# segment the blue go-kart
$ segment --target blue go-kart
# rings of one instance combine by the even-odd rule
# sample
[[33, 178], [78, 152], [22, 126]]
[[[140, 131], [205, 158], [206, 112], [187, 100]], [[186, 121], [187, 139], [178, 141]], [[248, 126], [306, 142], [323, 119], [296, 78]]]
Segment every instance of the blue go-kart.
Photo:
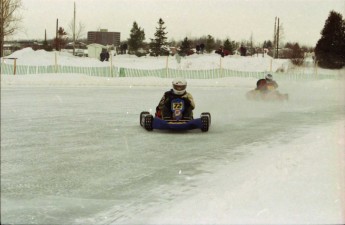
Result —
[[182, 130], [201, 129], [201, 131], [206, 132], [208, 131], [211, 124], [211, 114], [207, 112], [202, 112], [200, 118], [192, 119], [187, 119], [183, 117], [183, 113], [185, 108], [184, 100], [179, 98], [172, 101], [171, 106], [172, 118], [166, 119], [161, 118], [155, 115], [155, 117], [146, 111], [141, 112], [140, 117], [140, 125], [147, 130], [151, 131], [155, 129], [160, 130]]

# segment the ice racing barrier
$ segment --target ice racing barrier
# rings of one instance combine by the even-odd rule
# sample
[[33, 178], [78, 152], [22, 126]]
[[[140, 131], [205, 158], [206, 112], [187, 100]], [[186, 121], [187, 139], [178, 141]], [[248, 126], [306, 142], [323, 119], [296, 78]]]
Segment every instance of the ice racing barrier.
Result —
[[[268, 73], [267, 71], [259, 72], [237, 71], [224, 68], [207, 69], [201, 70], [177, 69], [168, 68], [158, 69], [142, 69], [118, 67], [113, 66], [95, 67], [68, 66], [56, 65], [39, 66], [27, 65], [17, 65], [14, 69], [14, 65], [1, 62], [1, 74], [8, 75], [14, 75], [12, 74], [21, 75], [46, 74], [53, 74], [57, 73], [68, 74], [82, 74], [90, 76], [109, 77], [151, 77], [168, 78], [183, 77], [189, 79], [211, 79], [229, 77], [262, 78]], [[278, 80], [307, 80], [330, 79], [339, 79], [343, 77], [340, 73], [338, 75], [330, 74], [315, 74], [289, 73], [277, 73], [269, 72]]]

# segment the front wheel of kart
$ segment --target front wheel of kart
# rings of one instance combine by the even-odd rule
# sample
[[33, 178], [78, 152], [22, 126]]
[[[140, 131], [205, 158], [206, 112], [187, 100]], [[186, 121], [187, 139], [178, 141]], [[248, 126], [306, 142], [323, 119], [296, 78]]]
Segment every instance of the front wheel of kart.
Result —
[[153, 116], [149, 114], [150, 115], [146, 115], [144, 118], [144, 128], [149, 131], [152, 131], [153, 129]]
[[202, 114], [201, 112], [201, 117], [204, 116], [208, 116], [209, 118], [209, 124], [211, 124], [211, 114], [208, 112], [203, 112]]
[[210, 116], [208, 115], [202, 115], [201, 118], [201, 131], [203, 132], [207, 132], [209, 130], [210, 122]]
[[144, 111], [140, 113], [140, 125], [143, 126], [144, 126], [144, 117], [145, 117], [150, 114], [149, 112], [145, 111]]

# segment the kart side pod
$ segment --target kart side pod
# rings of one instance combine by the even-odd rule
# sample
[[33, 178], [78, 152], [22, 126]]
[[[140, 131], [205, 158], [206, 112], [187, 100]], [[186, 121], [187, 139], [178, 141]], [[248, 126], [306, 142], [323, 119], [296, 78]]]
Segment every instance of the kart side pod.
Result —
[[202, 112], [200, 118], [189, 120], [164, 120], [160, 118], [156, 117], [155, 117], [148, 112], [147, 111], [143, 111], [140, 115], [140, 125], [144, 128], [149, 131], [152, 131], [153, 129], [168, 130], [182, 130], [201, 129], [201, 131], [206, 132], [208, 131], [211, 124], [211, 114], [207, 112]]

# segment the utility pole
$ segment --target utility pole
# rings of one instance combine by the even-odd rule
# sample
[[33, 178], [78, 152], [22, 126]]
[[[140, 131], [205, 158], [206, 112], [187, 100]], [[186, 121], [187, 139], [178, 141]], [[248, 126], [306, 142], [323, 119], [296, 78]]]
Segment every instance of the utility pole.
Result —
[[276, 58], [279, 58], [278, 50], [279, 48], [279, 19], [278, 17], [277, 31], [277, 38], [276, 43], [277, 41], [276, 46]]
[[73, 55], [75, 55], [75, 39], [76, 37], [75, 38], [76, 34], [75, 36], [76, 28], [75, 30], [76, 18], [76, 5], [74, 1], [74, 12], [73, 27]]
[[252, 56], [253, 54], [253, 33], [252, 31], [250, 38], [250, 47], [251, 49], [250, 50]]
[[47, 35], [46, 29], [45, 28], [44, 42], [43, 44], [44, 50], [47, 50], [48, 48]]
[[276, 27], [277, 17], [275, 17], [274, 30], [274, 32], [273, 37], [274, 35], [273, 40], [273, 58], [275, 58], [275, 54], [276, 40]]
[[58, 36], [58, 18], [56, 21], [56, 32], [55, 47], [56, 51], [58, 51], [59, 50], [58, 45], [59, 44], [58, 41], [59, 43]]

